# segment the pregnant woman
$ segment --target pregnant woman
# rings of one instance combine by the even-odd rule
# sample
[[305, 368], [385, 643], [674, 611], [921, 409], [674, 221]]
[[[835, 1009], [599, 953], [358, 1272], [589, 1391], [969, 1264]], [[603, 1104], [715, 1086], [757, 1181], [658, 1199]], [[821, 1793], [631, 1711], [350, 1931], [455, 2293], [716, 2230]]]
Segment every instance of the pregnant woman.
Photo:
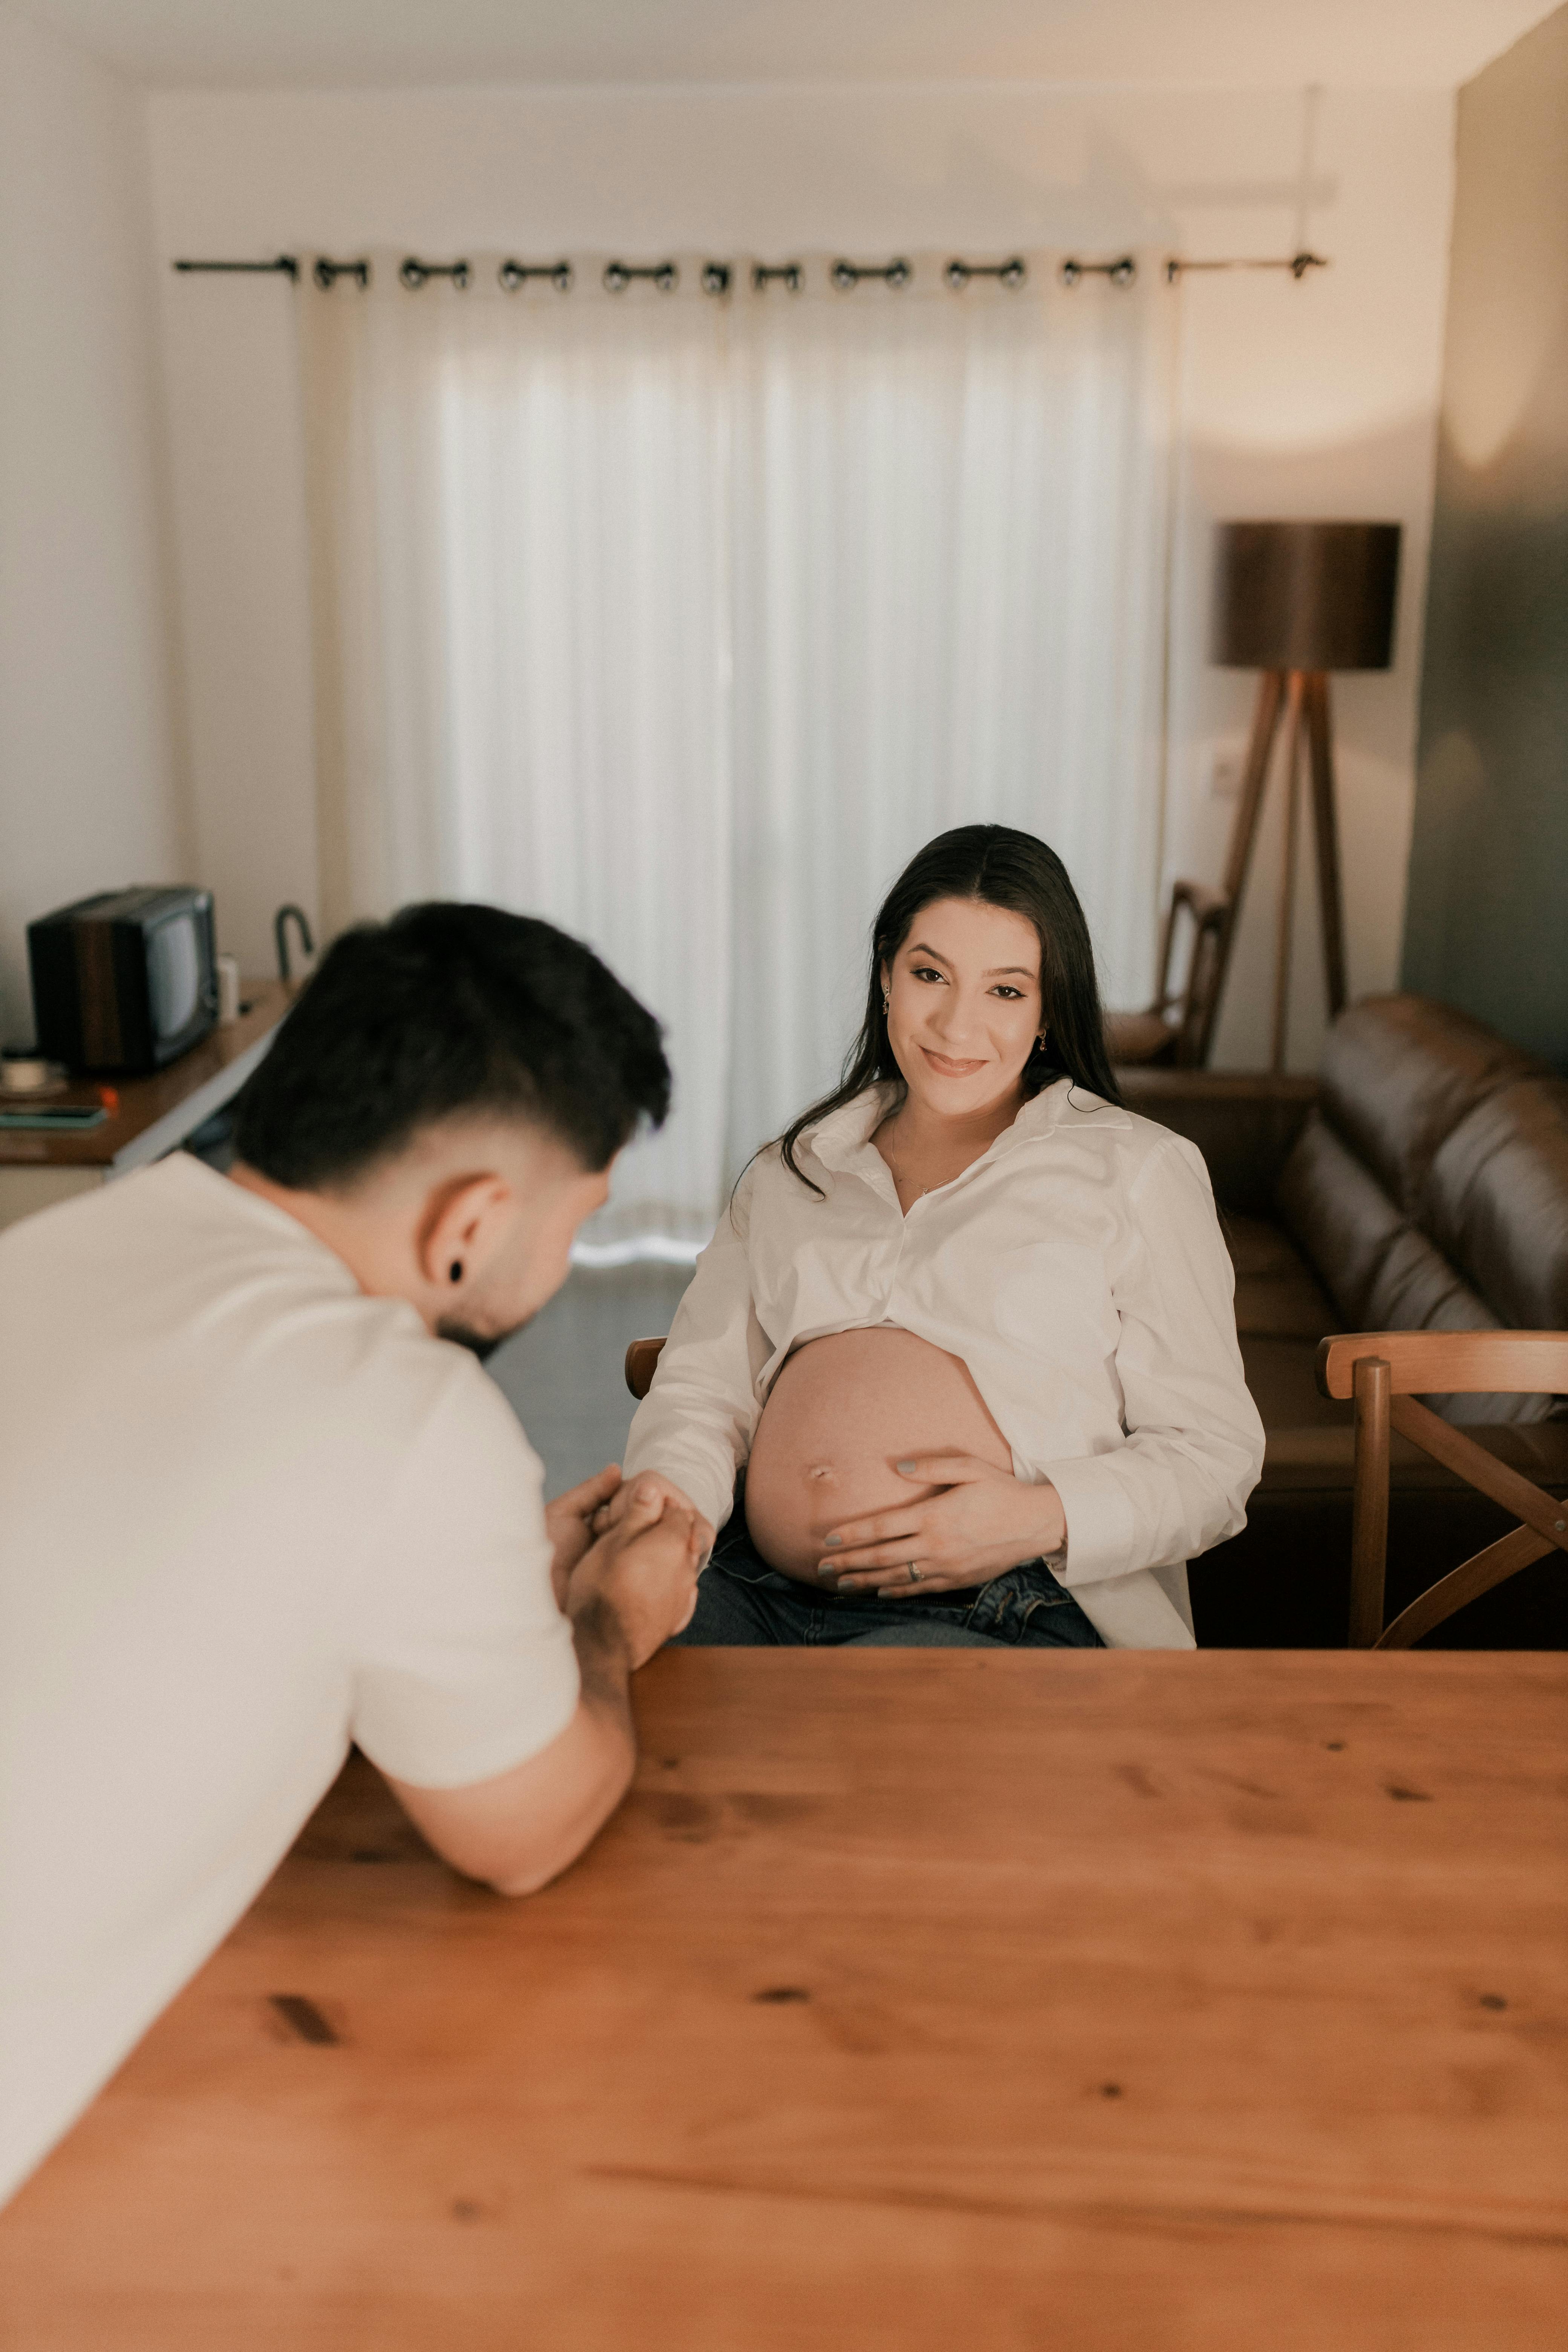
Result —
[[1122, 1108], [1107, 1059], [1088, 927], [1061, 861], [1032, 835], [977, 824], [945, 834], [920, 853], [895, 885], [875, 922], [866, 1019], [840, 1086], [755, 1158], [695, 1270], [628, 1441], [626, 1477], [657, 1475], [721, 1529], [682, 1643], [1191, 1647], [1186, 1559], [1240, 1528], [1264, 1444], [1235, 1339], [1232, 1275], [1202, 1158], [1192, 1145]]

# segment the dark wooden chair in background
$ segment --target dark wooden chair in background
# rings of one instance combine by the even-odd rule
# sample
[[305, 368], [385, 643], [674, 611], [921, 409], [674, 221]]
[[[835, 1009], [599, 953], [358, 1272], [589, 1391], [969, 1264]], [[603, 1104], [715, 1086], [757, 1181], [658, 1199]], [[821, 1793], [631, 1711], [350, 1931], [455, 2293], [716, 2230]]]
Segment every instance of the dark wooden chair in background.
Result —
[[[1500, 1329], [1465, 1332], [1394, 1331], [1331, 1336], [1322, 1340], [1317, 1358], [1317, 1383], [1324, 1397], [1354, 1401], [1355, 1444], [1349, 1647], [1409, 1647], [1463, 1606], [1556, 1549], [1568, 1556], [1568, 1507], [1417, 1401], [1418, 1395], [1482, 1393], [1568, 1394], [1568, 1332]], [[1439, 1580], [1384, 1627], [1391, 1428], [1520, 1519], [1521, 1524]]]
[[[1107, 1041], [1111, 1063], [1201, 1067], [1206, 1060], [1218, 1006], [1231, 902], [1226, 895], [1190, 879], [1175, 882], [1162, 936], [1158, 992], [1147, 1011], [1106, 1014]], [[1172, 962], [1178, 937], [1178, 921], [1184, 914], [1191, 919], [1192, 940], [1184, 982], [1180, 991], [1172, 986]]]
[[627, 1347], [625, 1360], [625, 1381], [632, 1396], [640, 1401], [647, 1395], [660, 1353], [665, 1344], [665, 1337], [636, 1339]]

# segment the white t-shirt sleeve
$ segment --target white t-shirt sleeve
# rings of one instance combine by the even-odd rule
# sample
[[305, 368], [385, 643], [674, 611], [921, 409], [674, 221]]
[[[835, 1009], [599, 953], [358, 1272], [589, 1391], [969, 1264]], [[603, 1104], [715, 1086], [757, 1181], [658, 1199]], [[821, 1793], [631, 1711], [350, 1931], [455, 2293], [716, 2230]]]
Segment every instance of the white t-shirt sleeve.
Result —
[[568, 1726], [578, 1701], [579, 1675], [570, 1627], [555, 1603], [542, 1506], [542, 1469], [503, 1398], [475, 1364], [456, 1364], [405, 1458], [353, 1603], [347, 1634], [353, 1684], [351, 1732], [366, 1755], [384, 1772], [415, 1787], [456, 1788], [495, 1777], [542, 1751]]

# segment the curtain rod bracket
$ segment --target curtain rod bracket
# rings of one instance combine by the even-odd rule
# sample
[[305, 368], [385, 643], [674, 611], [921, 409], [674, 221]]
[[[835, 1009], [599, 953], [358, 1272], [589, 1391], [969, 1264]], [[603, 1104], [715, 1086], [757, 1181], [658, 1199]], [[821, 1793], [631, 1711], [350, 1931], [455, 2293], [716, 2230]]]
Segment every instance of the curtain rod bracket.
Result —
[[908, 259], [896, 257], [884, 266], [858, 265], [844, 258], [836, 259], [831, 266], [830, 279], [835, 288], [842, 292], [851, 290], [866, 280], [879, 280], [896, 291], [910, 284], [913, 274]]
[[1300, 250], [1292, 255], [1275, 258], [1246, 258], [1187, 259], [1172, 256], [1164, 265], [1167, 283], [1175, 284], [1184, 274], [1196, 272], [1288, 269], [1297, 282], [1300, 282], [1310, 270], [1329, 268], [1330, 259], [1309, 250]]
[[650, 282], [660, 294], [667, 294], [675, 290], [679, 285], [679, 269], [675, 263], [668, 260], [651, 266], [633, 266], [613, 259], [604, 268], [602, 282], [605, 290], [615, 294], [624, 293], [635, 280]]
[[509, 257], [501, 262], [498, 269], [498, 280], [502, 289], [509, 292], [516, 291], [531, 280], [549, 280], [559, 293], [570, 292], [574, 283], [574, 271], [571, 263], [563, 258], [553, 264], [529, 265]]
[[447, 278], [458, 290], [467, 290], [471, 279], [470, 267], [466, 259], [459, 259], [447, 265], [426, 263], [411, 255], [403, 261], [398, 273], [400, 281], [410, 292], [419, 290], [433, 278]]
[[1000, 286], [1011, 290], [1021, 289], [1027, 281], [1026, 265], [1022, 256], [1015, 256], [998, 264], [974, 264], [955, 257], [948, 262], [942, 273], [946, 284], [954, 291], [961, 291], [974, 278], [994, 278]]
[[180, 258], [174, 261], [173, 268], [178, 273], [281, 274], [288, 276], [291, 282], [297, 282], [299, 275], [298, 257], [284, 254], [268, 260], [213, 260]]
[[1135, 282], [1137, 273], [1136, 261], [1131, 255], [1124, 255], [1112, 260], [1102, 262], [1084, 262], [1075, 257], [1069, 257], [1061, 263], [1058, 273], [1061, 283], [1069, 289], [1077, 286], [1086, 276], [1096, 275], [1104, 277], [1110, 283], [1120, 287], [1129, 286]]
[[364, 259], [344, 262], [334, 261], [325, 257], [318, 257], [312, 273], [314, 281], [320, 289], [330, 291], [341, 277], [352, 277], [362, 291], [367, 289], [371, 281], [371, 264]]

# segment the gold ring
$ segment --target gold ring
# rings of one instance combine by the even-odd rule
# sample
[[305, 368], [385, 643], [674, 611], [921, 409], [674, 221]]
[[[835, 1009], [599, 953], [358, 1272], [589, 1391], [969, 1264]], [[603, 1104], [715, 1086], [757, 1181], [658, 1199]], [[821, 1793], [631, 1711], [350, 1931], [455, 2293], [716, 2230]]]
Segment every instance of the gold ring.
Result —
[[922, 1580], [921, 1571], [912, 1560], [908, 1565], [908, 1573], [911, 1582], [917, 1583]]

